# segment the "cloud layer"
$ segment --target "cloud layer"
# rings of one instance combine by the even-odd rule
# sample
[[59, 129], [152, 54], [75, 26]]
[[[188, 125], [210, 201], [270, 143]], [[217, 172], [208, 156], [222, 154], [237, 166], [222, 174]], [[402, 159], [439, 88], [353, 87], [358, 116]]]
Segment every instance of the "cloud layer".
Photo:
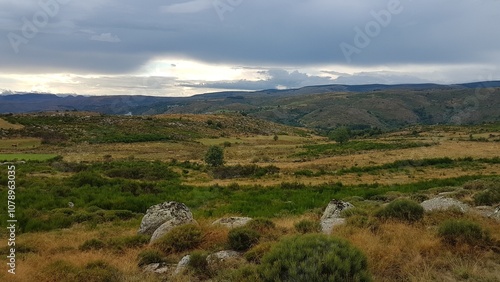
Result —
[[170, 87], [188, 87], [255, 89], [282, 87], [298, 87], [312, 84], [433, 81], [440, 82], [475, 81], [478, 75], [500, 79], [500, 39], [497, 29], [500, 24], [500, 0], [473, 0], [467, 1], [445, 0], [375, 0], [371, 1], [357, 0], [203, 0], [175, 1], [95, 0], [83, 1], [61, 0], [43, 0], [39, 1], [0, 1], [0, 58], [0, 75], [9, 75], [70, 74], [77, 76], [124, 77], [150, 74], [140, 73], [148, 64], [166, 57], [195, 61], [206, 66], [228, 65], [237, 68], [255, 68], [252, 77], [212, 80], [187, 81], [182, 75], [174, 77]]

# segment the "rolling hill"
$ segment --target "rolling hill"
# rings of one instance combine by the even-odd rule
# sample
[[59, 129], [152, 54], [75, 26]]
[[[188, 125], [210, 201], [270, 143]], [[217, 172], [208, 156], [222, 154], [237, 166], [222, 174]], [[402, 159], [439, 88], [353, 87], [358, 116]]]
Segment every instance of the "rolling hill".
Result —
[[157, 114], [206, 114], [222, 112], [238, 112], [255, 117], [285, 124], [313, 128], [331, 128], [340, 125], [356, 125], [386, 128], [394, 128], [411, 124], [473, 124], [500, 121], [500, 81], [471, 83], [451, 85], [425, 84], [411, 84], [389, 85], [376, 84], [364, 85], [334, 85], [312, 86], [297, 89], [281, 90], [266, 90], [251, 92], [238, 91], [203, 94], [187, 97], [109, 96], [70, 96], [62, 97], [51, 94], [43, 94], [25, 93], [13, 95], [0, 95], [0, 113], [21, 113], [47, 111], [89, 111], [110, 114], [152, 115]]

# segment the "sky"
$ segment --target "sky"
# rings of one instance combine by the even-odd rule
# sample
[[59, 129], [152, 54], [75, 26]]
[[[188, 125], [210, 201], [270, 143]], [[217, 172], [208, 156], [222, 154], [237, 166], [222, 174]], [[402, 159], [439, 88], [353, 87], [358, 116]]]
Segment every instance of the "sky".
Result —
[[201, 93], [234, 90], [288, 89], [312, 85], [336, 84], [457, 83], [500, 79], [500, 0], [270, 0], [66, 0], [0, 0], [0, 93], [25, 92], [48, 92], [57, 94], [187, 96]]

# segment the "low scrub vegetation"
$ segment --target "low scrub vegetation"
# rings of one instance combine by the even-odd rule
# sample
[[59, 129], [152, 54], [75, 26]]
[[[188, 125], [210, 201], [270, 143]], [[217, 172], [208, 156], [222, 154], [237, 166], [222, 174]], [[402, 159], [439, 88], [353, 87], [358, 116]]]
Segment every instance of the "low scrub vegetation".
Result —
[[246, 165], [224, 166], [220, 166], [212, 169], [213, 176], [217, 179], [231, 179], [235, 178], [262, 177], [268, 175], [278, 174], [280, 170], [278, 167], [271, 165], [263, 167], [258, 166], [254, 164], [250, 165]]
[[385, 207], [377, 212], [377, 217], [384, 219], [390, 219], [401, 220], [409, 222], [413, 222], [418, 221], [422, 219], [424, 215], [424, 210], [422, 206], [415, 202], [410, 200], [403, 199], [399, 200], [396, 200], [390, 203]]
[[170, 231], [154, 243], [155, 247], [166, 254], [177, 253], [185, 251], [196, 248], [200, 244], [202, 240], [202, 231], [200, 227], [196, 225], [192, 224], [188, 224], [175, 227]]
[[321, 234], [308, 234], [284, 239], [270, 250], [262, 259], [261, 270], [263, 281], [372, 281], [368, 268], [366, 256], [359, 250], [346, 241]]
[[239, 227], [233, 229], [229, 231], [228, 236], [228, 243], [229, 247], [233, 250], [240, 251], [246, 251], [259, 242], [260, 234], [256, 231], [247, 227]]
[[447, 244], [455, 246], [460, 244], [479, 245], [479, 246], [490, 243], [491, 239], [488, 232], [486, 231], [477, 223], [465, 220], [449, 220], [444, 222], [439, 226], [438, 233], [439, 237]]
[[382, 150], [392, 150], [413, 148], [420, 147], [427, 147], [433, 145], [428, 143], [414, 142], [401, 142], [387, 143], [364, 141], [350, 141], [352, 142], [337, 143], [333, 143], [314, 145], [308, 145], [304, 146], [305, 152], [299, 153], [294, 156], [310, 156], [314, 157], [325, 156], [340, 155], [348, 153], [352, 153], [361, 151]]

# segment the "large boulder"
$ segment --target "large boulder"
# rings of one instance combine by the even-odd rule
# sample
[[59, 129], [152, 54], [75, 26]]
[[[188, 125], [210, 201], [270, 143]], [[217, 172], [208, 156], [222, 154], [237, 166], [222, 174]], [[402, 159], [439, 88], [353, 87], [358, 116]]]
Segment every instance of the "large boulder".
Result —
[[226, 218], [222, 218], [217, 220], [212, 223], [212, 225], [220, 225], [224, 226], [228, 228], [233, 228], [240, 227], [246, 225], [250, 220], [251, 222], [252, 218], [246, 217], [228, 217]]
[[438, 197], [428, 200], [427, 200], [421, 203], [421, 205], [424, 209], [426, 212], [453, 209], [451, 208], [457, 209], [464, 213], [468, 211], [469, 210], [469, 206], [468, 205], [457, 200], [452, 198]]
[[321, 222], [322, 232], [327, 234], [331, 233], [334, 226], [340, 225], [345, 223], [345, 219], [341, 217], [341, 212], [350, 208], [354, 208], [354, 206], [348, 202], [340, 201], [334, 199], [329, 203], [324, 212], [321, 218]]
[[187, 206], [181, 203], [175, 202], [164, 202], [164, 203], [152, 206], [147, 211], [141, 222], [138, 232], [140, 234], [146, 234], [153, 235], [152, 240], [160, 237], [172, 229], [173, 227], [194, 222], [193, 215]]

